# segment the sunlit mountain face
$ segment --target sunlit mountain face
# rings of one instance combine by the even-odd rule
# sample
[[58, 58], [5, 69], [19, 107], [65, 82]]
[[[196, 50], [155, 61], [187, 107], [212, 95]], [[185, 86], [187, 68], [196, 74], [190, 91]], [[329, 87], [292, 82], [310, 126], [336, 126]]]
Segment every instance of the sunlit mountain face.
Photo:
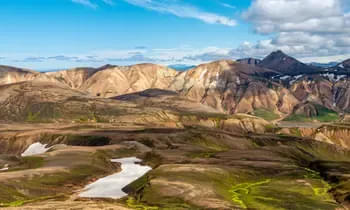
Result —
[[31, 0], [2, 0], [0, 8], [0, 193], [0, 209], [135, 209], [170, 210], [295, 209], [350, 209], [350, 33], [349, 4], [343, 0], [254, 0], [240, 1], [186, 0], [69, 0], [61, 1]]

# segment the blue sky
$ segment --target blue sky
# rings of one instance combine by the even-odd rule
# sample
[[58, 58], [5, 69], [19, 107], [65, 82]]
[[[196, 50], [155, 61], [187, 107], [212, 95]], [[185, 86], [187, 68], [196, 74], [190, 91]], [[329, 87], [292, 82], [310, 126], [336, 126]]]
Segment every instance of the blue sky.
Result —
[[[79, 66], [99, 66], [107, 63], [125, 65], [143, 62], [166, 64], [182, 63], [195, 64], [220, 59], [236, 59], [242, 57], [256, 57], [260, 58], [274, 50], [281, 49], [290, 54], [306, 61], [312, 60], [319, 61], [341, 60], [350, 54], [347, 50], [350, 45], [349, 32], [343, 28], [350, 25], [350, 17], [346, 3], [342, 0], [324, 0], [322, 4], [315, 0], [294, 0], [293, 5], [290, 0], [154, 0], [2, 0], [0, 10], [0, 64], [17, 66], [41, 70], [67, 68]], [[323, 29], [327, 23], [333, 27], [328, 31]], [[290, 8], [294, 8], [294, 13], [286, 12]]]

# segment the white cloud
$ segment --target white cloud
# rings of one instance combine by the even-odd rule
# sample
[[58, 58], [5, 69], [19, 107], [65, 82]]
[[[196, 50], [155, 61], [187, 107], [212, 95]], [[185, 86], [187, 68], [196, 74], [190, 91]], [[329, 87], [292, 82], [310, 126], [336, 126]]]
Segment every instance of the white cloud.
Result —
[[232, 9], [236, 9], [236, 7], [232, 5], [225, 3], [221, 3], [222, 6], [228, 8]]
[[136, 6], [145, 8], [151, 10], [158, 11], [158, 12], [171, 14], [179, 17], [186, 18], [192, 18], [200, 20], [207, 23], [214, 24], [220, 24], [230, 26], [234, 26], [238, 23], [231, 18], [216, 14], [203, 11], [193, 6], [184, 4], [183, 3], [179, 4], [177, 0], [123, 0], [128, 3]]
[[93, 3], [89, 0], [72, 0], [72, 2], [84, 5], [85, 6], [95, 9], [97, 8], [97, 5]]
[[313, 58], [319, 56], [323, 58], [338, 55], [345, 55], [350, 53], [350, 14], [345, 12], [346, 0], [258, 0], [254, 0], [249, 8], [242, 15], [245, 19], [252, 23], [257, 33], [264, 34], [273, 36], [269, 40], [261, 41], [255, 44], [251, 44], [249, 47], [245, 46], [240, 49], [251, 53], [251, 56], [260, 56], [262, 52], [281, 49], [294, 56], [301, 58], [311, 57]]

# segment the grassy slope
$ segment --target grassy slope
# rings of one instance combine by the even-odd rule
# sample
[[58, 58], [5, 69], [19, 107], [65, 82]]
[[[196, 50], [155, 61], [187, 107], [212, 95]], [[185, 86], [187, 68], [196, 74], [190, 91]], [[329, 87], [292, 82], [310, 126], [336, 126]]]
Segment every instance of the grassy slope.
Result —
[[116, 170], [116, 169], [109, 160], [110, 158], [107, 152], [99, 151], [94, 153], [76, 152], [73, 156], [69, 155], [63, 155], [61, 158], [66, 156], [66, 160], [59, 160], [62, 161], [71, 161], [71, 158], [75, 160], [78, 164], [74, 164], [65, 172], [55, 172], [42, 174], [38, 174], [34, 177], [25, 176], [25, 170], [28, 169], [38, 168], [50, 164], [50, 161], [55, 161], [55, 158], [51, 157], [48, 159], [36, 157], [28, 157], [24, 158], [22, 167], [17, 167], [16, 171], [24, 170], [22, 178], [16, 178], [16, 180], [8, 180], [0, 182], [0, 207], [12, 207], [24, 205], [24, 204], [49, 199], [66, 199], [73, 186], [80, 185], [85, 183], [95, 177], [101, 176]]
[[268, 121], [276, 120], [276, 119], [280, 118], [280, 116], [272, 111], [265, 109], [257, 109], [251, 114], [253, 115], [264, 119]]
[[[235, 140], [240, 142], [240, 149], [236, 150], [238, 145], [227, 145], [222, 137], [218, 137], [214, 140], [209, 136], [195, 134], [195, 138], [188, 136], [189, 143], [200, 147], [201, 151], [188, 151], [187, 159], [175, 164], [163, 164], [142, 178], [130, 185], [128, 190], [134, 195], [128, 203], [138, 209], [168, 209], [169, 206], [178, 209], [201, 209], [208, 200], [219, 202], [228, 209], [236, 208], [249, 209], [332, 209], [339, 207], [335, 200], [343, 202], [346, 195], [333, 197], [333, 192], [344, 193], [350, 191], [346, 181], [341, 186], [324, 176], [328, 169], [321, 169], [312, 165], [316, 162], [321, 160], [335, 162], [343, 166], [350, 162], [350, 152], [342, 151], [335, 152], [336, 148], [327, 144], [285, 136], [254, 136], [244, 140]], [[186, 189], [182, 193], [178, 193], [180, 189]], [[196, 141], [199, 137], [203, 141]], [[206, 164], [212, 162], [214, 164]]]
[[292, 114], [283, 120], [287, 121], [304, 122], [320, 121], [318, 122], [333, 122], [339, 120], [340, 118], [338, 113], [332, 110], [331, 110], [319, 105], [315, 105], [317, 108], [318, 112], [318, 116], [314, 117], [309, 117], [305, 115], [296, 114]]

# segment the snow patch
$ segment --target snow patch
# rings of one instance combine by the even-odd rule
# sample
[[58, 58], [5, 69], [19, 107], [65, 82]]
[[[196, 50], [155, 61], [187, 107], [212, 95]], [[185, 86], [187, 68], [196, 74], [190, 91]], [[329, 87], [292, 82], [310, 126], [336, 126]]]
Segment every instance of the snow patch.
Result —
[[304, 76], [302, 75], [298, 75], [293, 77], [297, 80], [301, 78], [302, 77]]
[[29, 146], [21, 155], [23, 157], [37, 155], [42, 154], [48, 151], [51, 147], [48, 147], [47, 149], [47, 144], [41, 144], [40, 142], [36, 142], [38, 143], [35, 143]]
[[127, 195], [122, 189], [129, 184], [141, 177], [153, 168], [146, 166], [142, 166], [135, 163], [142, 161], [134, 157], [130, 158], [116, 159], [110, 160], [113, 162], [117, 162], [121, 163], [121, 167], [122, 171], [118, 173], [102, 178], [91, 184], [85, 187], [85, 191], [80, 194], [79, 197], [92, 198], [107, 198], [118, 199], [123, 197]]
[[321, 74], [321, 76], [328, 78], [328, 80], [335, 82], [337, 82], [342, 79], [347, 77], [347, 75], [336, 75], [332, 73], [324, 73], [326, 74]]
[[344, 65], [342, 63], [338, 66], [341, 68], [344, 68]]
[[236, 84], [240, 85], [241, 83], [240, 78], [238, 76], [236, 79]]
[[290, 76], [284, 76], [280, 77], [281, 80], [285, 80], [290, 78]]

